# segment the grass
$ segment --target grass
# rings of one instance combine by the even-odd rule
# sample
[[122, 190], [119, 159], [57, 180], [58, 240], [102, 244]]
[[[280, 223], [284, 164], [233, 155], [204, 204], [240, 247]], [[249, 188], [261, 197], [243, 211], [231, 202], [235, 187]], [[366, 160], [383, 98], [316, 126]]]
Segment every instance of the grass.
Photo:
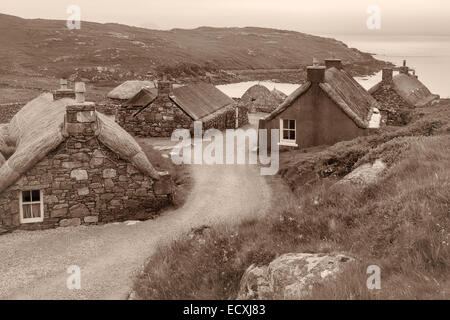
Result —
[[[270, 179], [274, 191], [272, 213], [262, 220], [248, 220], [235, 227], [223, 227], [185, 236], [170, 245], [160, 247], [135, 282], [134, 288], [141, 299], [234, 299], [237, 295], [241, 277], [250, 264], [264, 265], [285, 252], [342, 252], [356, 258], [357, 262], [335, 279], [314, 287], [310, 299], [450, 299], [450, 293], [450, 187], [450, 108], [448, 102], [428, 109], [417, 110], [415, 121], [406, 127], [388, 128], [378, 135], [358, 139], [308, 153], [283, 153], [283, 170], [280, 176]], [[381, 157], [389, 166], [377, 183], [366, 186], [339, 186], [333, 184], [357, 166]], [[381, 290], [368, 290], [366, 284], [368, 276], [366, 270], [369, 265], [378, 265], [381, 269]], [[281, 178], [289, 184], [293, 192], [287, 192], [278, 182]]]
[[147, 157], [156, 170], [161, 171], [168, 171], [172, 178], [175, 184], [176, 188], [174, 199], [174, 203], [175, 207], [179, 207], [183, 205], [191, 189], [191, 182], [189, 170], [186, 166], [182, 165], [176, 165], [172, 162], [170, 158], [166, 157], [159, 151], [154, 149], [153, 146], [148, 143], [146, 143], [145, 139], [139, 139], [138, 141], [145, 153], [146, 153]]

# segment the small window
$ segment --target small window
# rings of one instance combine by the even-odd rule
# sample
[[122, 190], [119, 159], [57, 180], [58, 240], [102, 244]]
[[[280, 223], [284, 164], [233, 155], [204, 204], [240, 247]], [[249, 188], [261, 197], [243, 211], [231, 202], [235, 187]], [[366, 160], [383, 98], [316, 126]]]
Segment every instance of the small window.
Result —
[[280, 119], [280, 135], [281, 133], [280, 139], [280, 143], [291, 144], [295, 145], [296, 143], [296, 121], [294, 120], [284, 119]]
[[31, 223], [42, 222], [44, 217], [43, 214], [43, 209], [42, 190], [29, 190], [25, 191], [22, 191], [20, 197], [20, 223]]

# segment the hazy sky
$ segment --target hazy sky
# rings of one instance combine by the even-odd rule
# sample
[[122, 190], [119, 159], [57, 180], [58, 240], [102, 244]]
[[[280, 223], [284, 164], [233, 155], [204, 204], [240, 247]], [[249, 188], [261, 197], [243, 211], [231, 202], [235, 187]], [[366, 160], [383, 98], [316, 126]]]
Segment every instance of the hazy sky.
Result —
[[[365, 33], [400, 34], [450, 34], [450, 1], [444, 0], [307, 0], [141, 0], [0, 0], [0, 12], [30, 18], [66, 19], [69, 15], [65, 12], [70, 4], [80, 5], [82, 21], [113, 22], [160, 29], [183, 28], [194, 28], [200, 26], [259, 26], [300, 31], [317, 34], [361, 34]], [[369, 30], [365, 24], [369, 15], [366, 11], [369, 5], [378, 5], [381, 9], [381, 30]]]

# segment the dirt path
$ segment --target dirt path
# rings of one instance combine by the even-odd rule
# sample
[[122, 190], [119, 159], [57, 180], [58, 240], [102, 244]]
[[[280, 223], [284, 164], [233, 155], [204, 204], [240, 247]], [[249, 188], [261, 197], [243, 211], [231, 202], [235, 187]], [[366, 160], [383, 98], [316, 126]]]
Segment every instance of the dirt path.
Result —
[[[32, 232], [17, 232], [0, 237], [0, 299], [125, 299], [132, 284], [134, 275], [151, 255], [159, 243], [167, 243], [196, 226], [219, 223], [235, 223], [244, 218], [265, 214], [270, 202], [270, 189], [257, 166], [238, 165], [226, 166], [192, 166], [192, 173], [194, 184], [192, 192], [182, 208], [166, 213], [156, 219], [131, 225], [120, 223], [98, 226], [66, 228]], [[71, 264], [81, 267], [81, 290], [67, 290], [66, 281], [69, 276], [66, 271]]]

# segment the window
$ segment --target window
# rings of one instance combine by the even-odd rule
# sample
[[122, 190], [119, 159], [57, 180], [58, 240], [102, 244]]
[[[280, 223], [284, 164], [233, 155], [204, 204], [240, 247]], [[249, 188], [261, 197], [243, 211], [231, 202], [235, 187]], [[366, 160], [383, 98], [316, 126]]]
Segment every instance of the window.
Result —
[[41, 190], [29, 190], [21, 192], [19, 202], [20, 200], [20, 223], [31, 223], [42, 222], [44, 217], [43, 214], [43, 198]]
[[296, 141], [296, 120], [280, 119], [280, 144], [283, 145], [288, 145], [297, 146]]

